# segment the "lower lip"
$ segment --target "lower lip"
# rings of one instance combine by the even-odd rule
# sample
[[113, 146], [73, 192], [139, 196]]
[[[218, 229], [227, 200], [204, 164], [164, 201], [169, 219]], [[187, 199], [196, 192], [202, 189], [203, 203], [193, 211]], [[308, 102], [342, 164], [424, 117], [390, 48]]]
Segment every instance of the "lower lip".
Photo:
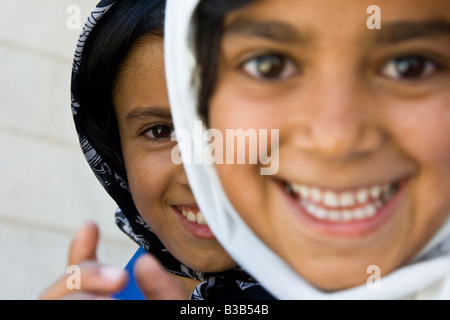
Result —
[[287, 200], [290, 207], [292, 207], [303, 224], [309, 229], [315, 232], [326, 236], [347, 238], [364, 237], [376, 231], [392, 217], [398, 208], [405, 191], [406, 183], [401, 183], [395, 195], [379, 209], [374, 216], [366, 219], [343, 222], [334, 222], [318, 219], [309, 214], [303, 206], [299, 204], [297, 200], [287, 193], [282, 183], [277, 183], [282, 193]]
[[202, 225], [195, 222], [192, 222], [187, 219], [176, 207], [172, 206], [172, 209], [176, 215], [179, 219], [179, 220], [182, 225], [187, 230], [195, 237], [201, 239], [207, 240], [211, 240], [215, 239], [215, 237], [208, 225]]

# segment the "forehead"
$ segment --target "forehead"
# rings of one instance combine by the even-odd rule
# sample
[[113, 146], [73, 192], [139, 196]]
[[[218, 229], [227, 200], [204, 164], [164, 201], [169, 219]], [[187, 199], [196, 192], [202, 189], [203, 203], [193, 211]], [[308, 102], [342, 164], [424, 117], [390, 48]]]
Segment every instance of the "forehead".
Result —
[[122, 63], [118, 75], [118, 82], [128, 82], [132, 79], [139, 78], [147, 78], [154, 74], [161, 72], [164, 65], [163, 58], [164, 55], [163, 50], [163, 39], [159, 37], [151, 35], [144, 37], [137, 41], [130, 50], [127, 56]]
[[331, 34], [340, 32], [345, 33], [368, 32], [367, 21], [373, 13], [369, 8], [375, 3], [379, 8], [379, 16], [382, 24], [391, 24], [401, 21], [419, 21], [442, 20], [450, 21], [450, 0], [431, 0], [427, 1], [413, 0], [379, 0], [375, 2], [367, 0], [254, 0], [248, 5], [231, 13], [226, 17], [225, 27], [244, 20], [261, 21], [281, 21], [302, 30], [303, 35], [315, 36], [326, 33]]
[[115, 90], [113, 95], [114, 105], [116, 112], [125, 113], [138, 106], [146, 106], [155, 104], [162, 105], [167, 105], [167, 93], [165, 77], [163, 39], [156, 36], [150, 36], [142, 39], [136, 43], [123, 63], [118, 73]]

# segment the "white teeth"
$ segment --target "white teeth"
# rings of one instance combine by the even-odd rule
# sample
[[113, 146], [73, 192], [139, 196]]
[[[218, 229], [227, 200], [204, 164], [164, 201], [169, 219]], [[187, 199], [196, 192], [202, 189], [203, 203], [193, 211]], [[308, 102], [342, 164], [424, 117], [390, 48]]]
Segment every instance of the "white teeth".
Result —
[[365, 203], [367, 200], [369, 196], [369, 194], [367, 190], [365, 189], [360, 189], [357, 193], [356, 195], [358, 203]]
[[327, 192], [324, 193], [323, 201], [326, 206], [331, 207], [337, 207], [340, 205], [338, 196], [336, 193], [327, 191]]
[[357, 208], [359, 209], [354, 210], [354, 216], [356, 219], [357, 220], [361, 220], [365, 218], [365, 210], [361, 208]]
[[373, 199], [377, 199], [381, 195], [382, 189], [382, 188], [378, 186], [374, 186], [370, 191], [370, 194]]
[[374, 216], [376, 214], [377, 208], [373, 205], [367, 205], [365, 208], [364, 206], [365, 216], [370, 217]]
[[187, 215], [187, 219], [192, 222], [196, 222], [197, 218], [197, 215], [190, 211], [188, 211]]
[[336, 221], [334, 222], [340, 221], [342, 220], [342, 216], [340, 212], [339, 211], [331, 210], [333, 211], [328, 211], [328, 219], [331, 221]]
[[188, 209], [180, 209], [179, 207], [179, 211], [186, 217], [188, 221], [195, 222], [201, 225], [207, 225], [207, 223], [201, 211], [199, 211], [196, 213], [195, 213]]
[[352, 193], [348, 192], [344, 192], [346, 193], [341, 194], [340, 201], [341, 206], [344, 207], [349, 207], [354, 205], [355, 203], [355, 199]]
[[[327, 211], [325, 209], [318, 207], [320, 208], [317, 208], [315, 212], [316, 212], [316, 216], [320, 219], [326, 219], [328, 215]], [[314, 207], [313, 210], [314, 212]]]
[[354, 190], [337, 192], [329, 190], [322, 190], [316, 187], [310, 187], [305, 185], [295, 184], [289, 184], [286, 188], [298, 196], [295, 196], [308, 213], [321, 220], [326, 220], [336, 222], [345, 222], [355, 220], [367, 219], [374, 216], [381, 207], [393, 197], [397, 190], [396, 184], [384, 185], [378, 185], [368, 188], [361, 188]]
[[311, 199], [315, 202], [320, 202], [322, 197], [321, 191], [317, 188], [313, 188], [312, 190], [311, 188]]
[[376, 214], [378, 205], [372, 204], [368, 204], [362, 207], [357, 208], [353, 209], [339, 210], [336, 209], [332, 210], [328, 210], [321, 207], [311, 202], [301, 200], [301, 203], [308, 213], [312, 215], [316, 218], [320, 220], [326, 220], [334, 222], [348, 222], [354, 220], [359, 220], [366, 219], [372, 217]]
[[310, 194], [310, 189], [302, 185], [301, 185], [299, 189], [299, 192], [302, 198], [308, 198]]
[[199, 211], [197, 214], [197, 223], [203, 225], [207, 225], [207, 223], [202, 213], [202, 212]]
[[344, 210], [343, 212], [342, 210], [342, 221], [344, 222], [352, 220], [354, 217], [354, 215], [352, 211], [348, 210]]

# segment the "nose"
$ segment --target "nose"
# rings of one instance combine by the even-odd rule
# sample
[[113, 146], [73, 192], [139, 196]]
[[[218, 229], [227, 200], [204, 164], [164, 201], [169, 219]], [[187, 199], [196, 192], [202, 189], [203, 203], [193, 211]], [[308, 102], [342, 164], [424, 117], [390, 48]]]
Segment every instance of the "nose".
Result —
[[309, 90], [299, 109], [299, 118], [301, 125], [297, 127], [296, 142], [303, 150], [331, 159], [344, 159], [371, 153], [382, 145], [385, 139], [385, 135], [378, 122], [376, 102], [370, 99], [370, 90], [366, 89], [355, 80], [350, 77], [346, 80], [341, 77], [328, 77], [309, 86]]

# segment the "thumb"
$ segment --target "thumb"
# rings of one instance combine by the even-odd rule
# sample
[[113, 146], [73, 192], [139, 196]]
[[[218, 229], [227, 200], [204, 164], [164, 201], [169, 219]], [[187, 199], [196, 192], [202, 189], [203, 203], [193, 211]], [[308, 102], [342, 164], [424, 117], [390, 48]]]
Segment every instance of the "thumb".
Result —
[[74, 239], [73, 239], [69, 250], [68, 265], [75, 265], [79, 264], [84, 261], [89, 260], [97, 260], [96, 252], [99, 238], [99, 230], [97, 225], [93, 222], [87, 221], [80, 227]]
[[186, 300], [185, 291], [181, 283], [174, 278], [166, 271], [162, 268], [156, 258], [155, 258], [147, 254], [139, 258], [134, 269], [136, 280], [146, 299], [151, 300]]

